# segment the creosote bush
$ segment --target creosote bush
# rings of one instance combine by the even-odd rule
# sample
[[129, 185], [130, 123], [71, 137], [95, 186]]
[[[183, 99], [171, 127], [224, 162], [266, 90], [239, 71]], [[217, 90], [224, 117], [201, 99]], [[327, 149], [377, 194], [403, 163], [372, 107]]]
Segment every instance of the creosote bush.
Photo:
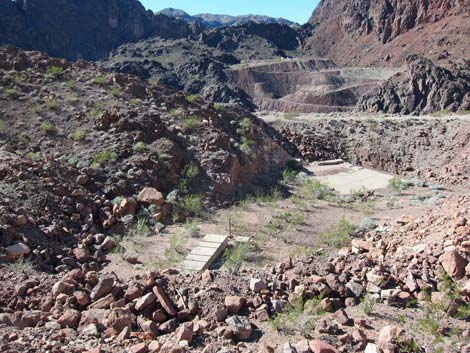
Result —
[[203, 195], [195, 194], [191, 194], [193, 195], [188, 195], [184, 197], [181, 201], [180, 205], [190, 216], [199, 217], [200, 217], [204, 214]]
[[56, 129], [53, 123], [51, 122], [43, 122], [40, 126], [40, 130], [45, 133], [49, 135], [54, 134], [56, 131]]
[[324, 232], [320, 234], [319, 239], [321, 243], [335, 248], [340, 248], [349, 245], [351, 240], [350, 236], [354, 233], [356, 227], [343, 217], [336, 225], [332, 226]]
[[143, 142], [137, 142], [133, 147], [133, 151], [136, 153], [142, 153], [146, 151], [147, 149], [147, 145]]
[[85, 138], [87, 134], [88, 130], [85, 128], [80, 128], [75, 131], [70, 135], [71, 139], [77, 142], [79, 141], [83, 141]]
[[107, 162], [109, 162], [116, 161], [118, 157], [117, 153], [115, 151], [109, 150], [104, 150], [106, 151], [102, 151], [95, 155], [93, 162], [97, 164], [103, 164]]
[[201, 120], [199, 116], [195, 115], [190, 115], [192, 116], [187, 116], [183, 117], [182, 121], [182, 125], [185, 130], [195, 129], [201, 125]]
[[64, 69], [62, 67], [56, 66], [49, 66], [47, 69], [47, 76], [56, 79], [62, 77], [64, 73]]
[[198, 96], [196, 95], [186, 95], [185, 98], [188, 102], [193, 103], [194, 103], [198, 100]]

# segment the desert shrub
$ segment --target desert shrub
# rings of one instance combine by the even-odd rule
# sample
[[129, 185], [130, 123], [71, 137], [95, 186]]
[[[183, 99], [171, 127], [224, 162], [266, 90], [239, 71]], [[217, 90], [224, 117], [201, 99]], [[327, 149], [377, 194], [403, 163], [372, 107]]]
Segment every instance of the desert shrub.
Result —
[[214, 103], [213, 106], [215, 110], [221, 110], [223, 107], [224, 106], [220, 103]]
[[332, 226], [324, 232], [320, 234], [319, 239], [321, 243], [335, 248], [340, 248], [349, 245], [351, 240], [350, 236], [354, 233], [356, 227], [343, 217], [336, 225]]
[[150, 232], [150, 228], [148, 223], [148, 219], [147, 219], [144, 217], [137, 217], [137, 221], [135, 226], [134, 235], [141, 236], [145, 236], [149, 234]]
[[93, 162], [97, 164], [103, 164], [107, 162], [109, 162], [116, 161], [118, 157], [117, 153], [115, 151], [109, 150], [104, 150], [106, 151], [102, 151], [95, 155], [94, 159], [93, 157]]
[[432, 112], [431, 115], [431, 116], [436, 117], [441, 117], [447, 115], [449, 115], [450, 112], [447, 110], [443, 109], [441, 110]]
[[96, 102], [93, 106], [88, 113], [88, 117], [91, 119], [94, 119], [98, 117], [104, 110], [103, 104]]
[[56, 101], [52, 99], [47, 99], [44, 104], [46, 109], [49, 110], [53, 110], [57, 109], [58, 105]]
[[104, 85], [106, 82], [106, 78], [102, 75], [98, 75], [92, 80], [93, 84], [100, 85]]
[[56, 79], [62, 77], [64, 73], [64, 69], [62, 67], [56, 66], [49, 66], [47, 69], [47, 76]]
[[120, 97], [122, 94], [122, 92], [120, 88], [115, 86], [114, 86], [110, 88], [110, 94], [115, 97]]
[[188, 195], [183, 198], [180, 205], [189, 215], [196, 217], [200, 217], [204, 214], [203, 195], [195, 194], [191, 194], [193, 195]]
[[53, 134], [56, 132], [56, 128], [53, 123], [48, 121], [49, 122], [43, 122], [40, 126], [40, 130], [44, 133], [48, 134], [49, 135]]
[[71, 139], [77, 142], [79, 141], [83, 141], [85, 138], [87, 134], [88, 130], [85, 128], [81, 128], [76, 130], [70, 135]]
[[3, 94], [4, 94], [9, 97], [14, 98], [18, 96], [18, 91], [16, 89], [12, 88], [3, 88]]
[[403, 182], [400, 178], [396, 177], [393, 177], [393, 178], [389, 180], [389, 185], [393, 191], [394, 192], [398, 194], [402, 191], [403, 187], [404, 187]]
[[300, 115], [298, 113], [292, 112], [286, 112], [288, 113], [284, 113], [283, 118], [287, 120], [291, 120], [296, 118]]
[[35, 266], [32, 261], [26, 258], [22, 257], [6, 265], [7, 268], [16, 273], [21, 273], [29, 275], [34, 275], [38, 273], [38, 272]]
[[26, 154], [26, 157], [33, 161], [38, 161], [40, 158], [40, 154], [37, 152], [35, 152], [31, 151]]
[[71, 79], [66, 82], [66, 86], [70, 89], [76, 88], [75, 87], [76, 83], [75, 82], [73, 79]]
[[164, 266], [171, 266], [181, 261], [184, 257], [186, 253], [185, 244], [187, 243], [187, 239], [185, 235], [181, 232], [177, 233], [171, 234], [169, 238], [169, 242], [164, 252], [165, 261], [164, 262]]
[[253, 124], [250, 118], [246, 117], [242, 119], [240, 123], [240, 127], [245, 133], [251, 130], [253, 126]]
[[4, 130], [6, 128], [6, 124], [5, 121], [1, 120], [0, 121], [0, 131]]
[[182, 125], [185, 130], [189, 130], [198, 128], [201, 124], [201, 120], [199, 116], [195, 115], [190, 115], [192, 116], [187, 116], [183, 117], [182, 121]]
[[188, 102], [193, 103], [194, 103], [198, 100], [198, 96], [196, 95], [186, 95], [185, 98]]
[[21, 143], [25, 143], [30, 139], [29, 137], [25, 132], [21, 132], [18, 136], [18, 143], [23, 144]]
[[192, 181], [199, 173], [200, 172], [198, 166], [192, 161], [188, 164], [187, 164], [183, 170], [182, 175], [183, 176], [181, 180], [180, 179], [179, 189], [182, 191], [187, 191]]
[[238, 272], [243, 264], [247, 261], [250, 248], [248, 243], [238, 243], [231, 248], [226, 249], [223, 255], [224, 265], [226, 269], [230, 272], [234, 273]]
[[135, 153], [142, 153], [146, 151], [148, 147], [147, 146], [144, 142], [137, 142], [133, 147], [134, 154]]
[[361, 308], [363, 311], [367, 316], [371, 316], [375, 311], [376, 306], [378, 302], [377, 299], [374, 298], [370, 296], [366, 296], [364, 297], [363, 297], [360, 304]]
[[248, 155], [253, 155], [254, 151], [253, 146], [254, 148], [255, 142], [255, 141], [243, 137], [242, 139], [242, 143], [240, 145], [240, 150], [244, 153]]
[[288, 184], [294, 181], [295, 181], [296, 178], [298, 173], [297, 171], [289, 168], [285, 169], [284, 169], [282, 173], [282, 181], [284, 184]]

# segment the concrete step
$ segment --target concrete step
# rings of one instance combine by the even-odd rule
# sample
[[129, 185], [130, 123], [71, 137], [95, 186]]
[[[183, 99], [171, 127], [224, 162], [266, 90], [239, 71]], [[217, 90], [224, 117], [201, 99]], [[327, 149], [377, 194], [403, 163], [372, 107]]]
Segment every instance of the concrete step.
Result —
[[199, 272], [209, 268], [213, 263], [223, 252], [227, 246], [228, 238], [227, 236], [214, 234], [207, 234], [191, 252], [185, 259], [183, 262], [183, 266], [185, 270], [195, 272]]

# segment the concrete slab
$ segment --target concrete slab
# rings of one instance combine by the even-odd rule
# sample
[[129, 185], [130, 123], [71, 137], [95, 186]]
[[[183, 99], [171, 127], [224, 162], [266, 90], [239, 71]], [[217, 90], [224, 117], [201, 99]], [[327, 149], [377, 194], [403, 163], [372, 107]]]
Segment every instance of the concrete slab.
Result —
[[352, 165], [348, 163], [341, 164], [341, 169], [337, 169], [338, 165], [333, 165], [329, 164], [322, 166], [318, 163], [313, 163], [306, 168], [314, 174], [314, 177], [322, 183], [328, 185], [334, 189], [339, 193], [343, 195], [349, 195], [352, 191], [356, 191], [361, 189], [372, 190], [377, 190], [387, 188], [393, 176], [380, 172]]
[[225, 249], [227, 245], [228, 237], [223, 235], [212, 234], [208, 234], [199, 242], [198, 246], [193, 249], [183, 262], [183, 266], [185, 270], [198, 272], [206, 269], [210, 267], [215, 260], [220, 256]]

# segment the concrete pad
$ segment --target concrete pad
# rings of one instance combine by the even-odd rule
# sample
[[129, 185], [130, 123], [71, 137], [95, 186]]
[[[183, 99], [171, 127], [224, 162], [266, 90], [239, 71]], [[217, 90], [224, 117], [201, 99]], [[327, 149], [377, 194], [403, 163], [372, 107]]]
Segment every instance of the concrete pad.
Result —
[[315, 174], [314, 178], [320, 181], [322, 184], [326, 184], [334, 189], [339, 193], [343, 195], [349, 195], [352, 191], [356, 191], [361, 189], [370, 190], [386, 189], [389, 185], [389, 181], [393, 178], [393, 176], [380, 172], [352, 165], [348, 163], [341, 164], [342, 169], [335, 169], [333, 165], [329, 164], [322, 166], [317, 163], [313, 163], [306, 168]]
[[220, 256], [225, 249], [227, 245], [228, 238], [227, 236], [212, 234], [208, 234], [201, 240], [198, 246], [193, 249], [183, 262], [183, 266], [185, 270], [198, 272], [206, 269], [210, 267], [215, 260]]

